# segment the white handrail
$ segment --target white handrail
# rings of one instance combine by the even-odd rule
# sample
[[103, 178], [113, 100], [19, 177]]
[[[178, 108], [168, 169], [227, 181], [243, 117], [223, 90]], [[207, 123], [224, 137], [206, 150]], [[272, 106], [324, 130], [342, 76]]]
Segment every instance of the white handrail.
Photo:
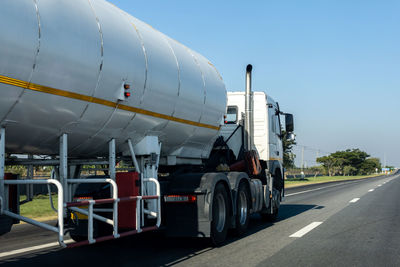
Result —
[[141, 229], [141, 222], [140, 218], [141, 214], [140, 210], [142, 198], [141, 196], [138, 196], [136, 203], [136, 229], [139, 234], [142, 230]]
[[[64, 190], [62, 185], [58, 180], [52, 179], [32, 179], [28, 180], [4, 180], [4, 184], [8, 185], [29, 184], [53, 184], [57, 187], [58, 193], [58, 228], [14, 213], [3, 209], [4, 200], [0, 195], [0, 213], [52, 231], [58, 233], [58, 239], [59, 243], [62, 247], [66, 247], [64, 240], [64, 210], [67, 206], [67, 203], [64, 203]], [[113, 225], [114, 232], [113, 236], [116, 238], [120, 237], [118, 230], [118, 203], [120, 200], [118, 197], [118, 188], [116, 182], [110, 178], [100, 179], [94, 178], [96, 179], [67, 179], [67, 183], [110, 183], [112, 187], [113, 211], [113, 220], [101, 216], [94, 213], [93, 207], [96, 203], [96, 200], [89, 200], [88, 210], [80, 209], [76, 207], [68, 207], [70, 209], [88, 215], [88, 239], [89, 243], [95, 243], [96, 241], [93, 236], [93, 220], [96, 219]], [[140, 210], [140, 203], [145, 200], [142, 196], [137, 196], [136, 205], [137, 209], [136, 218], [136, 229], [138, 233], [142, 232], [139, 218], [141, 213], [150, 213], [157, 216], [157, 221], [156, 226], [159, 227], [161, 223], [161, 207], [160, 186], [158, 180], [154, 178], [147, 178], [142, 181], [155, 183], [156, 189], [156, 194], [157, 198], [156, 211]]]
[[67, 179], [67, 183], [110, 183], [112, 187], [112, 198], [114, 199], [113, 208], [113, 229], [114, 237], [117, 238], [121, 235], [118, 234], [118, 201], [119, 203], [118, 194], [118, 188], [116, 183], [113, 179], [107, 178], [103, 179], [95, 178], [93, 179]]
[[156, 226], [159, 227], [161, 223], [161, 204], [160, 189], [160, 185], [157, 179], [153, 178], [145, 178], [147, 179], [142, 179], [146, 182], [151, 182], [155, 183], [156, 187], [156, 195], [158, 196], [157, 201], [157, 212], [156, 210], [157, 216], [157, 221]]
[[66, 247], [64, 240], [64, 217], [63, 215], [64, 205], [63, 201], [64, 197], [64, 193], [63, 188], [60, 182], [56, 180], [52, 179], [39, 179], [35, 180], [31, 179], [29, 180], [4, 180], [4, 184], [12, 185], [25, 184], [53, 184], [57, 187], [58, 193], [58, 228], [45, 224], [23, 216], [4, 210], [3, 213], [9, 216], [35, 225], [58, 233], [58, 239], [59, 243], [62, 247]]
[[94, 238], [93, 237], [93, 210], [94, 200], [89, 200], [88, 213], [88, 240], [90, 244], [92, 244], [96, 242]]
[[[94, 213], [93, 214], [93, 218], [108, 224], [113, 226], [114, 225], [113, 220], [107, 218]], [[68, 209], [75, 211], [84, 215], [89, 216], [89, 214], [88, 210], [75, 207], [68, 207]], [[95, 211], [95, 209], [92, 210]], [[112, 212], [112, 211], [113, 210], [109, 211]]]
[[118, 189], [117, 185], [115, 181], [109, 178], [99, 179], [101, 178], [95, 178], [93, 179], [89, 178], [91, 179], [67, 179], [67, 182], [70, 183], [109, 183], [112, 185], [113, 193], [112, 197], [113, 199], [117, 199], [118, 197]]

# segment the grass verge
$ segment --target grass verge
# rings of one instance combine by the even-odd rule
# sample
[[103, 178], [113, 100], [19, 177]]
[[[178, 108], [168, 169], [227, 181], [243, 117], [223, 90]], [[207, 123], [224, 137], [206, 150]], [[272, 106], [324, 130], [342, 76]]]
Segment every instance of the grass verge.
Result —
[[287, 188], [305, 185], [323, 183], [327, 182], [340, 181], [353, 180], [358, 179], [362, 179], [374, 177], [381, 175], [382, 174], [372, 174], [374, 175], [358, 176], [326, 176], [312, 177], [308, 177], [304, 179], [289, 179], [285, 180], [285, 187]]
[[[57, 213], [51, 208], [49, 199], [49, 195], [38, 195], [34, 197], [33, 201], [24, 204], [20, 206], [20, 215], [33, 219], [41, 221], [52, 220], [57, 218]], [[58, 198], [56, 194], [52, 194], [52, 198], [54, 207], [57, 208], [57, 202]], [[26, 196], [21, 196], [20, 199], [22, 201], [26, 199]]]

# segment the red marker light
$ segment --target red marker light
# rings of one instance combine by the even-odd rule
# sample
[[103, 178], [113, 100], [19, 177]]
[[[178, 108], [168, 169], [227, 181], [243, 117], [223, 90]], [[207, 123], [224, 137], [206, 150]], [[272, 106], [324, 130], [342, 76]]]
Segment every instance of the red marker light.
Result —
[[125, 97], [130, 97], [131, 93], [130, 92], [126, 92], [124, 93]]

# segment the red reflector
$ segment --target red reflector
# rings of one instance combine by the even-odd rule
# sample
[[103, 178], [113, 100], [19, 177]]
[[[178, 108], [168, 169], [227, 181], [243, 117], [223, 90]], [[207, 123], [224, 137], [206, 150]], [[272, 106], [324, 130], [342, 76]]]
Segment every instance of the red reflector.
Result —
[[192, 203], [196, 202], [197, 198], [197, 196], [195, 195], [168, 195], [164, 196], [164, 201], [167, 202], [184, 203]]
[[131, 93], [130, 92], [126, 92], [124, 93], [125, 97], [130, 97]]

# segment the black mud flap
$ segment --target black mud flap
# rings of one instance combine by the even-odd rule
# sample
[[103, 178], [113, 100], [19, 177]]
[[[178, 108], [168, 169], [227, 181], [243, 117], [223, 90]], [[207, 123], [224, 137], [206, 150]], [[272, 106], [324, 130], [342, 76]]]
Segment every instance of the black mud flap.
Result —
[[197, 203], [164, 203], [164, 221], [166, 228], [166, 235], [172, 237], [210, 237], [210, 221], [205, 217], [203, 213], [204, 207], [204, 195], [197, 195]]

